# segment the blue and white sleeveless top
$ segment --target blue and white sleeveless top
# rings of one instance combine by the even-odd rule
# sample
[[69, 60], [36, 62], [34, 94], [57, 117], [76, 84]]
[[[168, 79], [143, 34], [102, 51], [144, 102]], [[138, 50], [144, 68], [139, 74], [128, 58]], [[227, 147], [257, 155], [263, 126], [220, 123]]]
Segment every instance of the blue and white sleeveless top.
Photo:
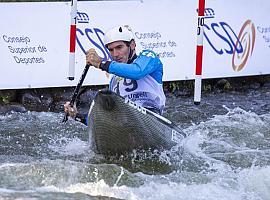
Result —
[[110, 89], [120, 95], [134, 102], [138, 105], [148, 108], [156, 110], [161, 114], [165, 106], [165, 102], [166, 98], [164, 94], [162, 83], [163, 69], [163, 65], [160, 60], [154, 52], [149, 50], [143, 50], [137, 58], [133, 62], [129, 64], [112, 61], [109, 66], [108, 72], [114, 75], [110, 82]]

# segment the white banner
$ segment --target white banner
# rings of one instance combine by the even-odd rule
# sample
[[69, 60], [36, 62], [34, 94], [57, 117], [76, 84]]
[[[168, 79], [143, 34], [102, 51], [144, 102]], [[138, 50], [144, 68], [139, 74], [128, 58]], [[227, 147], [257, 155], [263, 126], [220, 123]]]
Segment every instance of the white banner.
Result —
[[270, 15], [268, 14], [270, 6], [270, 1], [264, 0], [257, 1], [253, 0], [245, 1], [247, 0], [230, 0], [224, 1], [206, 0], [205, 21], [204, 32], [204, 44], [205, 50], [204, 54], [203, 75], [204, 78], [244, 76], [251, 75], [269, 74], [270, 72], [269, 58], [270, 54]]
[[[67, 78], [69, 67], [70, 2], [16, 3], [1, 3], [0, 10], [0, 51], [1, 55], [0, 66], [0, 89], [25, 88], [58, 87], [76, 85], [85, 66], [85, 52], [92, 47], [96, 48], [100, 56], [106, 59], [111, 58], [102, 41], [104, 32], [109, 28], [121, 24], [129, 24], [133, 30], [137, 45], [137, 54], [143, 49], [153, 49], [160, 57], [164, 65], [164, 81], [194, 79], [195, 75], [197, 31], [197, 11], [198, 1], [180, 0], [176, 1], [172, 0], [145, 0], [143, 1], [102, 1], [78, 2], [76, 57], [75, 80], [70, 82]], [[230, 0], [206, 0], [203, 64], [202, 78], [228, 77], [265, 74], [270, 74], [270, 67], [268, 63], [270, 55], [270, 17], [267, 12], [270, 5], [269, 0], [251, 0], [247, 1], [243, 0], [234, 1]], [[94, 68], [90, 68], [83, 85], [108, 84], [109, 78], [107, 74]]]

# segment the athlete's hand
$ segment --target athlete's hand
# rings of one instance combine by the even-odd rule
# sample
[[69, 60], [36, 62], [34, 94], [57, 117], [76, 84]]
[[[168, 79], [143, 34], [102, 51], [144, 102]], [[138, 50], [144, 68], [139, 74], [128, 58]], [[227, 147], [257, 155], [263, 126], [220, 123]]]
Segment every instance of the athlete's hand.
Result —
[[76, 106], [75, 105], [71, 106], [70, 103], [71, 102], [66, 102], [64, 105], [64, 112], [66, 113], [73, 118], [75, 118], [75, 116], [76, 116], [78, 112]]
[[94, 48], [92, 48], [87, 52], [86, 57], [86, 64], [91, 65], [97, 68], [99, 68], [100, 64], [102, 60], [96, 52]]

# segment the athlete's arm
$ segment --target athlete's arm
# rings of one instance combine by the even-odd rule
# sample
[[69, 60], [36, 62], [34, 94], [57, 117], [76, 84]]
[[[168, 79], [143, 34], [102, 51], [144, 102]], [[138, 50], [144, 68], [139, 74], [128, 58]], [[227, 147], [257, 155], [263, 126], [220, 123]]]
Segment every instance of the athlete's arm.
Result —
[[114, 61], [109, 61], [100, 68], [112, 74], [122, 77], [134, 80], [136, 80], [140, 79], [145, 76], [154, 72], [161, 64], [162, 66], [161, 62], [157, 56], [153, 51], [147, 50], [143, 50], [138, 57], [133, 63], [129, 64], [116, 62]]

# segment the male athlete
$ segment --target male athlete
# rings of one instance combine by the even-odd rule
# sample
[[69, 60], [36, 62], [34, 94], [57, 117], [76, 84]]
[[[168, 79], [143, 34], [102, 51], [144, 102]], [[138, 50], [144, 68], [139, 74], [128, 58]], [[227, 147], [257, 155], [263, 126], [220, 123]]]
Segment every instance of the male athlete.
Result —
[[[111, 55], [113, 61], [102, 61], [102, 59], [92, 47], [87, 53], [86, 58], [86, 63], [96, 68], [107, 72], [113, 75], [109, 86], [110, 90], [125, 98], [127, 98], [139, 105], [157, 113], [162, 115], [165, 104], [166, 98], [164, 94], [162, 82], [163, 72], [163, 65], [156, 53], [150, 50], [144, 50], [137, 56], [135, 49], [136, 45], [134, 36], [129, 26], [117, 26], [107, 31], [104, 36], [104, 43]], [[83, 116], [77, 113], [76, 107], [71, 107], [67, 101], [64, 106], [64, 110], [72, 117], [86, 124], [87, 122], [86, 117]]]

